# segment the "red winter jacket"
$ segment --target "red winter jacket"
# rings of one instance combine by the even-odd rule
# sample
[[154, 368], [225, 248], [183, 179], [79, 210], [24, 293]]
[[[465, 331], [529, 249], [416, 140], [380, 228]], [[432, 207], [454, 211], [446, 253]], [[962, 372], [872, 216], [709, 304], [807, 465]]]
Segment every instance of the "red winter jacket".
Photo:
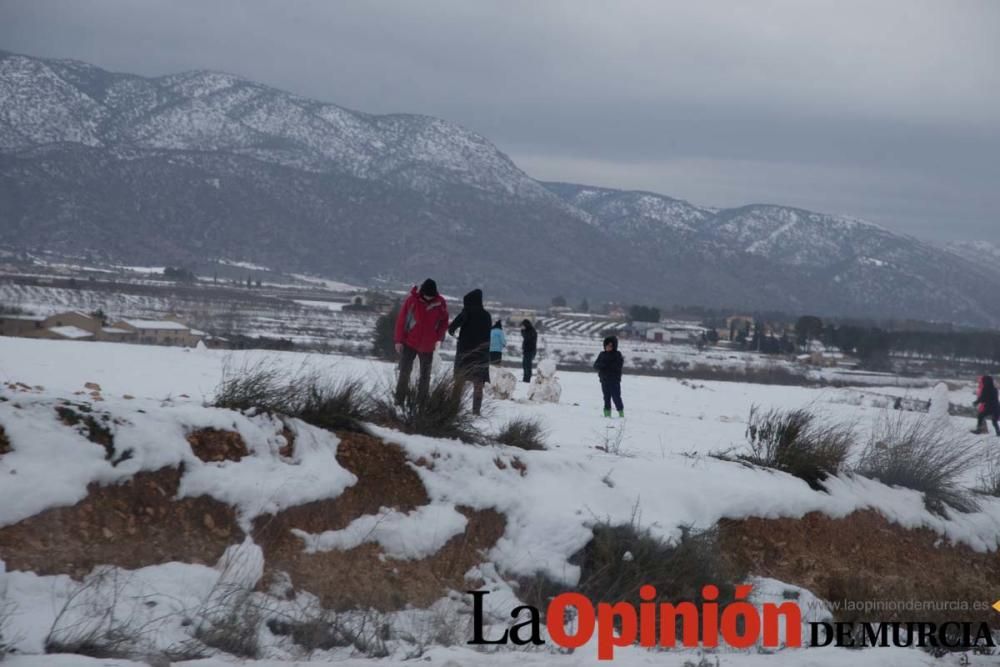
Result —
[[395, 325], [394, 342], [403, 344], [414, 349], [419, 353], [433, 352], [436, 343], [443, 341], [449, 322], [449, 318], [445, 299], [439, 295], [429, 302], [425, 301], [419, 293], [418, 289], [415, 285], [401, 308]]

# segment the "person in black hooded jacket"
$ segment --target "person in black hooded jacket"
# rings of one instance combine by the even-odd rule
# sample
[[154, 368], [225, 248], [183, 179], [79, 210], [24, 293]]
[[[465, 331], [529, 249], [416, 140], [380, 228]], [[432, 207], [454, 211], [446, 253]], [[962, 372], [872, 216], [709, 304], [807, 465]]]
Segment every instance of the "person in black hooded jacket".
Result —
[[537, 349], [537, 331], [532, 324], [530, 320], [526, 319], [521, 321], [523, 381], [530, 384], [532, 377], [532, 365]]
[[458, 332], [455, 362], [455, 380], [456, 390], [461, 391], [464, 387], [465, 382], [473, 382], [473, 413], [479, 415], [481, 411], [484, 384], [489, 381], [490, 343], [492, 320], [491, 316], [483, 307], [483, 290], [475, 289], [463, 296], [463, 309], [448, 328], [448, 333], [453, 336]]
[[624, 408], [621, 396], [621, 383], [624, 361], [623, 355], [618, 351], [618, 339], [614, 336], [609, 336], [604, 339], [603, 346], [604, 350], [600, 353], [594, 363], [594, 367], [598, 372], [603, 395], [605, 417], [611, 417], [611, 406], [612, 400], [620, 418], [624, 416]]

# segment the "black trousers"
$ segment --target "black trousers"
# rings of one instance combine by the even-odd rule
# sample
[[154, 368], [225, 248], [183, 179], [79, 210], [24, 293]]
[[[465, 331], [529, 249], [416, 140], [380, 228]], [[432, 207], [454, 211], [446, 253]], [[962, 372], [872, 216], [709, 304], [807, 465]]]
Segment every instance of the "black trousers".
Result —
[[621, 396], [621, 380], [609, 381], [602, 380], [601, 383], [604, 405], [604, 410], [610, 410], [612, 401], [613, 401], [616, 409], [622, 412], [623, 408], [623, 402]]
[[986, 413], [981, 413], [978, 415], [977, 428], [977, 432], [982, 433], [987, 433], [986, 424], [985, 424], [987, 420], [991, 420], [995, 431], [998, 436], [1000, 436], [1000, 420], [997, 415], [993, 415]]
[[523, 373], [523, 382], [530, 382], [532, 377], [532, 365], [534, 357], [534, 354], [524, 354], [522, 359]]
[[399, 365], [399, 375], [396, 388], [395, 399], [398, 406], [403, 404], [410, 381], [414, 360], [418, 358], [420, 366], [418, 392], [417, 398], [418, 402], [423, 402], [428, 396], [430, 383], [433, 352], [419, 353], [414, 349], [404, 344], [402, 350]]

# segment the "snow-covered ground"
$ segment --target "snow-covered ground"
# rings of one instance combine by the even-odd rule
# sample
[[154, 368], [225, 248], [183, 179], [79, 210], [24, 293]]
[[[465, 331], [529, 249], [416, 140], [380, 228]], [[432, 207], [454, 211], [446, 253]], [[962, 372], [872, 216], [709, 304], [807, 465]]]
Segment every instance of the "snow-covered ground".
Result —
[[[680, 526], [710, 527], [723, 517], [798, 517], [815, 510], [837, 518], [870, 506], [904, 527], [926, 527], [979, 551], [997, 549], [1000, 532], [1000, 500], [984, 500], [981, 511], [944, 518], [927, 512], [920, 494], [845, 475], [830, 481], [827, 493], [814, 491], [798, 478], [717, 460], [706, 454], [742, 445], [750, 406], [791, 408], [805, 405], [833, 420], [855, 422], [863, 433], [898, 396], [928, 401], [932, 390], [920, 387], [804, 388], [627, 376], [622, 381], [627, 421], [603, 419], [599, 386], [593, 373], [560, 372], [561, 402], [537, 405], [526, 400], [527, 385], [519, 384], [511, 401], [490, 401], [480, 428], [493, 432], [513, 416], [537, 416], [548, 430], [549, 452], [527, 452], [500, 447], [478, 447], [374, 428], [383, 439], [400, 444], [411, 459], [434, 459], [434, 467], [416, 467], [432, 503], [411, 514], [361, 518], [340, 532], [303, 536], [310, 549], [346, 548], [365, 540], [379, 542], [388, 558], [418, 558], [433, 551], [466, 525], [454, 507], [495, 508], [507, 516], [507, 531], [478, 569], [506, 611], [515, 594], [495, 573], [530, 575], [540, 570], [571, 585], [579, 574], [568, 558], [590, 539], [593, 520], [629, 523], [638, 507], [642, 523], [660, 537], [676, 537]], [[278, 456], [280, 425], [265, 417], [252, 418], [203, 406], [213, 393], [225, 367], [238, 368], [265, 360], [296, 372], [307, 368], [388, 385], [394, 372], [391, 364], [335, 355], [250, 351], [236, 352], [100, 343], [49, 341], [0, 337], [0, 381], [25, 383], [31, 389], [4, 389], [0, 420], [15, 448], [0, 460], [0, 525], [9, 525], [48, 507], [72, 504], [85, 497], [88, 482], [112, 482], [144, 470], [185, 462], [181, 495], [206, 494], [236, 507], [244, 527], [260, 513], [341, 493], [354, 477], [326, 454], [336, 451], [337, 437], [298, 422], [299, 466], [289, 466]], [[132, 599], [157, 600], [165, 609], [198, 609], [228, 576], [255, 582], [260, 575], [260, 550], [251, 541], [232, 548], [221, 565], [162, 564], [126, 574]], [[12, 633], [25, 651], [39, 651], [45, 634], [75, 589], [68, 577], [0, 571], [0, 592], [16, 605]], [[75, 431], [59, 426], [51, 409], [57, 398], [91, 401], [85, 383], [100, 384], [99, 409], [116, 418], [116, 445], [132, 447], [135, 456], [114, 468]], [[771, 656], [723, 652], [720, 665], [922, 665], [934, 662], [925, 654], [907, 650], [854, 651], [810, 649]], [[433, 665], [596, 665], [593, 651], [581, 650], [576, 655], [512, 652], [486, 656], [466, 648], [436, 648], [422, 655]], [[254, 455], [237, 463], [207, 464], [193, 457], [184, 439], [185, 428], [208, 426], [238, 429]], [[632, 649], [616, 652], [617, 665], [680, 665], [700, 659], [693, 653], [665, 653]], [[14, 666], [127, 664], [70, 657], [26, 656], [12, 660]], [[155, 626], [170, 641], [188, 636], [175, 618]], [[528, 475], [512, 475], [494, 463], [517, 456], [527, 465]], [[972, 400], [972, 383], [950, 393], [951, 402], [966, 403]], [[288, 660], [295, 656], [270, 636], [269, 655]], [[420, 624], [428, 613], [417, 610], [401, 613], [396, 622]], [[971, 420], [951, 419], [956, 433], [972, 426]], [[461, 604], [444, 598], [440, 607], [456, 614]], [[984, 455], [996, 446], [996, 437], [981, 438]], [[617, 453], [604, 451], [621, 435]], [[364, 664], [338, 656], [338, 664]], [[219, 660], [190, 663], [215, 667]]]

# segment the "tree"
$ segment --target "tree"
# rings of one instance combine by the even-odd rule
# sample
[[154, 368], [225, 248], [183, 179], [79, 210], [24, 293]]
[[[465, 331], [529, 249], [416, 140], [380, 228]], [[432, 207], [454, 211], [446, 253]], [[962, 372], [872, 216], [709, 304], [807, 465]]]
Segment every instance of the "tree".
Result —
[[648, 322], [659, 322], [661, 314], [658, 308], [639, 305], [632, 305], [629, 309], [629, 319], [633, 321]]
[[584, 298], [577, 308], [578, 312], [585, 313], [589, 313], [590, 309], [588, 299]]
[[554, 307], [566, 307], [567, 301], [565, 297], [561, 296], [557, 296], [552, 299], [551, 304]]
[[809, 341], [817, 339], [821, 337], [823, 330], [823, 322], [819, 317], [806, 315], [799, 318], [795, 325], [795, 330], [797, 343], [801, 346], [806, 345]]
[[394, 338], [395, 328], [395, 324], [399, 314], [400, 308], [400, 302], [397, 300], [391, 310], [387, 313], [379, 317], [376, 322], [373, 334], [373, 352], [376, 357], [387, 359], [395, 359], [396, 357]]

